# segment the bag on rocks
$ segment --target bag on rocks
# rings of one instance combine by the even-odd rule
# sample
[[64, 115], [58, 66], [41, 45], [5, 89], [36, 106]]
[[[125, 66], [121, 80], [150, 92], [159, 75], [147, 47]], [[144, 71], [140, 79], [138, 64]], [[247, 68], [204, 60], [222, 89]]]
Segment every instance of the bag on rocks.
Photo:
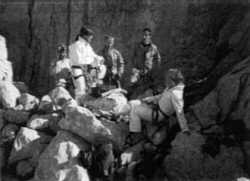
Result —
[[4, 108], [14, 108], [16, 106], [17, 100], [21, 95], [19, 91], [14, 85], [12, 82], [8, 81], [0, 81], [0, 99], [1, 103]]

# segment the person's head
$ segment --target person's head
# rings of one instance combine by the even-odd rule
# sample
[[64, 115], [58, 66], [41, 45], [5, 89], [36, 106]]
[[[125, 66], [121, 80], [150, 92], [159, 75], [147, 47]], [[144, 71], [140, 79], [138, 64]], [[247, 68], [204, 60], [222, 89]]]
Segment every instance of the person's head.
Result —
[[79, 36], [84, 39], [88, 42], [91, 43], [91, 42], [93, 38], [94, 33], [93, 30], [90, 29], [85, 27], [82, 27], [80, 31]]
[[165, 86], [169, 88], [173, 87], [181, 83], [185, 84], [184, 83], [184, 77], [181, 71], [177, 69], [169, 69], [165, 74], [164, 78], [165, 80]]
[[115, 38], [111, 36], [107, 35], [104, 37], [105, 41], [105, 46], [108, 47], [112, 47], [114, 44]]
[[62, 44], [58, 46], [57, 51], [58, 59], [61, 60], [67, 57], [67, 50], [66, 45]]
[[146, 44], [146, 45], [151, 43], [152, 33], [152, 32], [150, 28], [144, 28], [143, 31], [143, 43]]

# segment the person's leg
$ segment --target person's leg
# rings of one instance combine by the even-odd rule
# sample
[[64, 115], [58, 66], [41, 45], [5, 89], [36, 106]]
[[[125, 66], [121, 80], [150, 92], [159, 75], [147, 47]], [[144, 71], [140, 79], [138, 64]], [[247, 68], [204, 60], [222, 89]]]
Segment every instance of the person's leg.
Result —
[[151, 122], [152, 120], [152, 108], [145, 104], [139, 104], [131, 103], [131, 107], [130, 118], [131, 118], [129, 128], [131, 133], [132, 132], [141, 132], [142, 127], [141, 122], [142, 120], [145, 121]]
[[86, 93], [87, 88], [85, 78], [82, 76], [80, 77], [75, 80], [75, 85], [76, 83], [75, 88], [75, 98], [77, 102], [80, 106], [81, 102], [81, 100]]

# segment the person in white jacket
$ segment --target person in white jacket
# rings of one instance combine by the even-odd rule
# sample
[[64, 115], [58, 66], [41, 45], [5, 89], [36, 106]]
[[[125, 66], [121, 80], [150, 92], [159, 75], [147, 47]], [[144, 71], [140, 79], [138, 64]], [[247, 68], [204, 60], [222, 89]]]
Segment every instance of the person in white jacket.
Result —
[[74, 77], [75, 91], [75, 98], [78, 103], [80, 103], [80, 101], [84, 95], [86, 95], [87, 91], [87, 87], [86, 72], [88, 75], [87, 68], [87, 67], [92, 66], [92, 67], [96, 65], [96, 62], [100, 62], [103, 61], [103, 57], [96, 54], [90, 44], [93, 38], [93, 32], [90, 28], [82, 27], [79, 34], [78, 38], [74, 43], [69, 46], [69, 58], [71, 63], [72, 73]]

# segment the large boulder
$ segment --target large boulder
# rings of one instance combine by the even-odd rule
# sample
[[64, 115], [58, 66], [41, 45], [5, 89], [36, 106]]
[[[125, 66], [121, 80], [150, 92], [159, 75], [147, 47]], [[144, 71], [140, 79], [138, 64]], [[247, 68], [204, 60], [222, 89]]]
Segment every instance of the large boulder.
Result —
[[165, 171], [168, 176], [168, 180], [174, 180], [178, 181], [187, 180], [202, 180], [202, 179], [226, 181], [235, 179], [245, 174], [242, 168], [243, 161], [244, 161], [242, 152], [241, 152], [240, 148], [234, 147], [228, 147], [221, 145], [220, 152], [216, 156], [212, 157], [206, 153], [203, 152], [202, 146], [204, 145], [205, 141], [202, 135], [196, 133], [192, 133], [188, 136], [180, 132], [176, 137], [172, 143], [171, 142], [172, 149], [169, 155], [167, 155], [164, 161]]
[[38, 159], [43, 150], [46, 148], [51, 139], [51, 137], [42, 133], [38, 132], [35, 130], [29, 129], [31, 128], [22, 127], [18, 133], [14, 142], [13, 146], [9, 159], [9, 163], [11, 164], [16, 162], [20, 160], [31, 158], [34, 161], [32, 162], [37, 162]]
[[98, 120], [92, 112], [86, 108], [78, 106], [70, 106], [65, 109], [65, 114], [66, 114], [65, 118], [60, 121], [59, 125], [62, 129], [67, 130], [71, 132], [80, 136], [89, 142], [93, 144], [98, 144], [112, 141], [117, 147], [121, 148], [125, 141], [126, 136], [127, 132], [127, 126], [122, 124], [117, 124], [117, 123], [105, 120], [102, 121]]
[[39, 159], [39, 163], [36, 169], [35, 174], [35, 180], [38, 181], [90, 181], [87, 171], [82, 167], [80, 165], [79, 161], [80, 151], [86, 151], [90, 149], [89, 145], [82, 139], [67, 132], [63, 131], [59, 131], [56, 137], [55, 136], [49, 145], [42, 154]]
[[24, 111], [18, 110], [9, 109], [9, 110], [4, 111], [3, 118], [10, 123], [19, 124], [25, 124], [29, 119], [30, 113], [28, 111]]

